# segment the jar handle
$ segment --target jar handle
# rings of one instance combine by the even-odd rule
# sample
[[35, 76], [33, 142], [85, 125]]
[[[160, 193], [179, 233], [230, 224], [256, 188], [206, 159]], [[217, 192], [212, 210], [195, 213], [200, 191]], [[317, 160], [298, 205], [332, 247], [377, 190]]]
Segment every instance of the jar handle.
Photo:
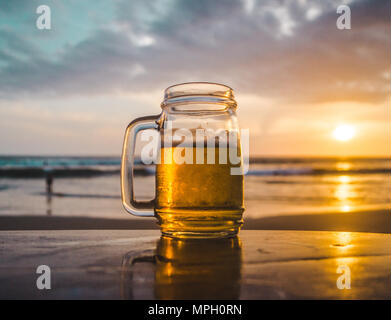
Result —
[[152, 129], [158, 130], [158, 122], [159, 115], [157, 116], [148, 116], [135, 119], [129, 124], [126, 130], [123, 147], [121, 167], [121, 192], [123, 205], [127, 212], [137, 216], [152, 217], [154, 216], [154, 211], [155, 199], [147, 201], [137, 201], [134, 197], [134, 176], [133, 172], [134, 166], [134, 156], [137, 133], [143, 130]]

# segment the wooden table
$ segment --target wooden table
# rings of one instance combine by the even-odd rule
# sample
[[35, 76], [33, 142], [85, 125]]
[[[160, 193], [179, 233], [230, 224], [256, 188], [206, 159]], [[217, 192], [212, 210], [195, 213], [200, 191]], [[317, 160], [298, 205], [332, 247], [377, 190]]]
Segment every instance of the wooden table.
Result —
[[[192, 298], [219, 299], [391, 299], [391, 235], [381, 234], [337, 232], [285, 231], [241, 231], [239, 238], [220, 240], [207, 240], [185, 241], [160, 238], [158, 230], [93, 231], [0, 231], [0, 299], [22, 298], [47, 299], [184, 299]], [[39, 265], [48, 265], [51, 271], [51, 290], [38, 290], [36, 284], [38, 276], [36, 270]]]

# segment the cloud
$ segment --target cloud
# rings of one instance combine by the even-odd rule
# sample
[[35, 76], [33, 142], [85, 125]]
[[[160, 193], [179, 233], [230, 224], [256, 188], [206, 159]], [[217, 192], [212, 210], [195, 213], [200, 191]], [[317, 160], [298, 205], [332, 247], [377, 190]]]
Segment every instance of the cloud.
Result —
[[[308, 102], [353, 100], [378, 102], [387, 98], [390, 93], [389, 81], [381, 75], [390, 70], [389, 60], [390, 44], [387, 36], [391, 30], [390, 16], [391, 4], [387, 1], [356, 1], [350, 4], [352, 12], [352, 30], [338, 30], [335, 25], [337, 17], [336, 8], [341, 1], [254, 1], [250, 3], [242, 1], [186, 1], [164, 0], [151, 2], [118, 0], [112, 2], [114, 16], [96, 20], [107, 22], [90, 26], [85, 37], [76, 43], [71, 43], [76, 32], [68, 33], [58, 23], [50, 36], [53, 40], [57, 34], [61, 35], [60, 48], [48, 54], [48, 49], [40, 46], [41, 33], [29, 25], [18, 25], [16, 30], [26, 29], [26, 33], [14, 32], [11, 26], [0, 26], [1, 45], [0, 50], [0, 98], [6, 99], [24, 94], [31, 95], [59, 95], [105, 93], [120, 91], [135, 92], [165, 87], [173, 83], [196, 80], [213, 81], [227, 83], [242, 92], [288, 101]], [[10, 16], [20, 14], [13, 2], [5, 2], [0, 5]], [[53, 25], [57, 16], [62, 22], [67, 19], [53, 9]], [[94, 2], [90, 1], [90, 6], [84, 5], [81, 9], [94, 12]], [[77, 1], [68, 4], [78, 6]], [[31, 10], [31, 4], [25, 7]]]

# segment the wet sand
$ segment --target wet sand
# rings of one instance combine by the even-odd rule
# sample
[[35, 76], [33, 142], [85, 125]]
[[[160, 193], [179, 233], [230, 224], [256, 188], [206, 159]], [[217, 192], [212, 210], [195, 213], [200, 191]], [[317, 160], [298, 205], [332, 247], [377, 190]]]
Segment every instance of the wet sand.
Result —
[[[243, 230], [296, 230], [319, 231], [338, 231], [361, 232], [386, 233], [391, 233], [391, 210], [383, 210], [371, 211], [365, 211], [345, 213], [309, 214], [266, 217], [257, 219], [245, 219]], [[0, 230], [104, 230], [120, 230], [157, 229], [156, 219], [108, 219], [102, 218], [39, 216], [2, 216], [0, 219]]]

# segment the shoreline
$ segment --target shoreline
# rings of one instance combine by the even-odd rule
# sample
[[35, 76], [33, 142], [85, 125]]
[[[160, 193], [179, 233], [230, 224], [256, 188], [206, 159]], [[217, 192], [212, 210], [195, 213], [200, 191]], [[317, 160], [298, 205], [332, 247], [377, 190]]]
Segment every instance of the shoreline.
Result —
[[[348, 213], [333, 213], [290, 215], [274, 216], [255, 219], [245, 219], [242, 230], [291, 230], [314, 231], [334, 231], [357, 232], [382, 233], [391, 233], [391, 209], [384, 210], [370, 210]], [[159, 229], [156, 219], [114, 219], [102, 218], [51, 216], [26, 216], [0, 216], [0, 230], [78, 230], [120, 230]]]

